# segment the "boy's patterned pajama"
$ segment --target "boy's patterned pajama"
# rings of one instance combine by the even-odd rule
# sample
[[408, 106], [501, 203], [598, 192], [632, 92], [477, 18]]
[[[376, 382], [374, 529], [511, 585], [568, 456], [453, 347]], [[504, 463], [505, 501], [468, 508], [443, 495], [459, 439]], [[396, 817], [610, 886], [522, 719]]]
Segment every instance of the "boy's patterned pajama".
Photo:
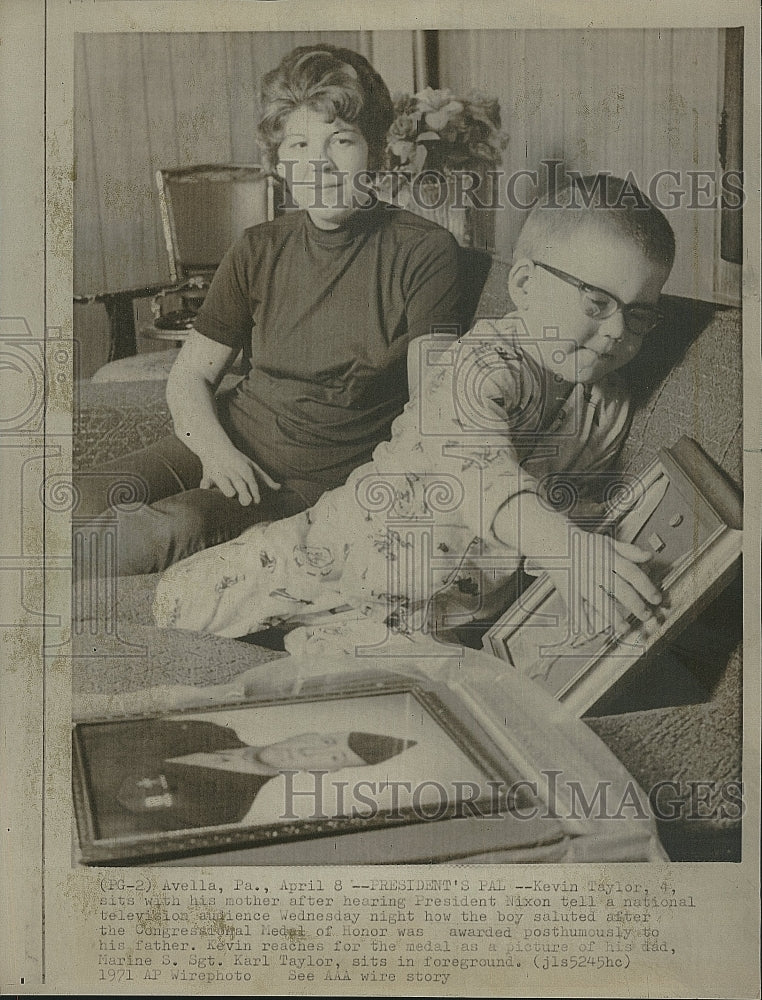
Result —
[[199, 553], [171, 567], [160, 581], [154, 611], [159, 625], [239, 637], [292, 617], [347, 605], [407, 636], [432, 626], [443, 628], [482, 616], [488, 598], [508, 581], [521, 563], [520, 552], [501, 543], [491, 530], [496, 514], [511, 498], [521, 531], [521, 493], [533, 492], [576, 516], [617, 455], [629, 427], [628, 397], [617, 379], [610, 377], [596, 385], [566, 384], [568, 395], [560, 409], [553, 403], [558, 384], [538, 363], [520, 317], [512, 315], [496, 321], [482, 320], [460, 341], [433, 335], [412, 342], [408, 362], [411, 401], [393, 424], [391, 440], [377, 446], [369, 463], [353, 471], [345, 485], [325, 493], [310, 510], [284, 520], [254, 526], [234, 540]]

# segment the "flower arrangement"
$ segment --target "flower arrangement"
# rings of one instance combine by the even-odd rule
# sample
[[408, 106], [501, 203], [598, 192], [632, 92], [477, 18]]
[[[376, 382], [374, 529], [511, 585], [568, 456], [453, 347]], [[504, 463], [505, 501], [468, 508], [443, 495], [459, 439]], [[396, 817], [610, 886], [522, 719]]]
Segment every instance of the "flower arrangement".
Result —
[[446, 177], [455, 171], [488, 169], [500, 163], [508, 139], [501, 127], [499, 104], [497, 100], [475, 92], [463, 98], [456, 97], [450, 90], [427, 88], [414, 95], [403, 95], [395, 103], [396, 116], [387, 134], [386, 153], [386, 170], [406, 172], [415, 177], [423, 171], [435, 171]]

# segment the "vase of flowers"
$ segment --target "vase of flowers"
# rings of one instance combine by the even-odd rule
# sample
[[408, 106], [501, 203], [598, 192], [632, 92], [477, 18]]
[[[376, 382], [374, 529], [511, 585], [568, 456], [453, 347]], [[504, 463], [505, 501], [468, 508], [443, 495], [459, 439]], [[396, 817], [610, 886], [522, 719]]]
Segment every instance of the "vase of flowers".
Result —
[[501, 128], [499, 104], [497, 100], [476, 92], [459, 98], [449, 90], [427, 88], [418, 93], [399, 97], [395, 103], [396, 116], [387, 134], [385, 153], [385, 169], [379, 177], [378, 190], [381, 198], [430, 218], [449, 229], [462, 246], [487, 245], [490, 240], [489, 232], [493, 225], [493, 214], [487, 206], [492, 205], [492, 171], [500, 164], [507, 137]]

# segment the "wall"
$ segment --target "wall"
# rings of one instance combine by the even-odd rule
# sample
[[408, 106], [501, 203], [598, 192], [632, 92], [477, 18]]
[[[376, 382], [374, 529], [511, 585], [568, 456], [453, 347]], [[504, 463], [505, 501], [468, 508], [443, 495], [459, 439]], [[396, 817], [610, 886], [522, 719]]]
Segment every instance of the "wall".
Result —
[[[715, 29], [626, 30], [443, 31], [439, 38], [439, 83], [457, 92], [477, 88], [499, 97], [505, 126], [511, 138], [502, 166], [508, 175], [524, 169], [539, 171], [540, 187], [547, 172], [540, 162], [549, 159], [562, 160], [564, 168], [590, 173], [605, 170], [624, 177], [631, 170], [640, 185], [646, 185], [658, 170], [718, 170], [717, 131], [722, 108], [723, 72], [723, 32]], [[678, 256], [668, 292], [704, 299], [715, 299], [719, 212], [707, 208], [691, 210], [684, 207], [668, 213], [678, 239]], [[525, 213], [510, 207], [497, 218], [497, 252], [508, 257]], [[527, 182], [516, 185], [523, 201], [528, 201], [533, 191]]]

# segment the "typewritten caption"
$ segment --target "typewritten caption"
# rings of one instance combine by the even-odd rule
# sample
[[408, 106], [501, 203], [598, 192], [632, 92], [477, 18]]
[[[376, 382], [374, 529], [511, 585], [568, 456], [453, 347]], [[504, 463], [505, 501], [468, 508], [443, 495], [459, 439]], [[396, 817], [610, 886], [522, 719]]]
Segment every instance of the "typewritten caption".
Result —
[[92, 950], [94, 980], [135, 989], [145, 980], [167, 986], [176, 983], [323, 984], [393, 984], [397, 990], [415, 984], [459, 989], [478, 971], [513, 969], [531, 975], [560, 970], [641, 972], [661, 957], [672, 959], [679, 949], [671, 934], [673, 922], [697, 910], [699, 901], [675, 888], [670, 878], [475, 878], [468, 873], [449, 878], [313, 878], [303, 881], [257, 875], [252, 878], [155, 876], [131, 878], [108, 874], [101, 876], [97, 950]]

